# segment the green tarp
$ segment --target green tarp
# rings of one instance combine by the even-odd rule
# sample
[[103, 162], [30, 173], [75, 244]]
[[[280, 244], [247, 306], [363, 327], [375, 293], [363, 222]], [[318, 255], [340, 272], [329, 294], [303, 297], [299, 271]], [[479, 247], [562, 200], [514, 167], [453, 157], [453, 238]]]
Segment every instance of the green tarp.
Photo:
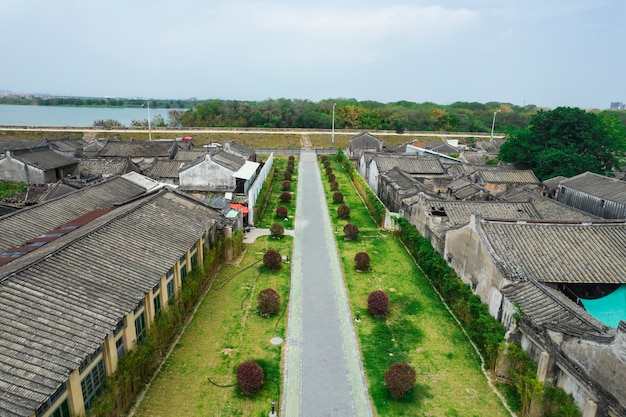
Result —
[[594, 317], [606, 325], [613, 328], [617, 328], [620, 320], [626, 321], [626, 285], [622, 285], [616, 290], [607, 296], [597, 299], [580, 299], [580, 300], [587, 311]]

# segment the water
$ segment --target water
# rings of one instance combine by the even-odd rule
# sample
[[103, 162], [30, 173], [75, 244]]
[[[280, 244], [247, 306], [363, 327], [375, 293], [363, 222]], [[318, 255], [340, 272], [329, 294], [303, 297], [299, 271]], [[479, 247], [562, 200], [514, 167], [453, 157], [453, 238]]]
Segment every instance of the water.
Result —
[[[95, 120], [108, 119], [117, 120], [125, 126], [130, 127], [133, 120], [148, 120], [148, 108], [104, 108], [88, 107], [42, 106], [20, 105], [0, 105], [0, 126], [75, 127], [92, 127]], [[150, 117], [152, 121], [156, 115], [162, 116], [165, 122], [169, 123], [168, 112], [173, 109], [156, 109], [150, 108]]]

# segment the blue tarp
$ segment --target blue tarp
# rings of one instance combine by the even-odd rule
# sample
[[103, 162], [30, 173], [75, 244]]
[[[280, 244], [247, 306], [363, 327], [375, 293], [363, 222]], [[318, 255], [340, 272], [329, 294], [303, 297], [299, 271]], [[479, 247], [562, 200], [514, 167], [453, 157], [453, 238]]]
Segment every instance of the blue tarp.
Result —
[[622, 285], [616, 290], [607, 296], [597, 299], [580, 299], [580, 300], [587, 311], [594, 317], [606, 325], [613, 328], [617, 328], [620, 320], [626, 321], [626, 285]]

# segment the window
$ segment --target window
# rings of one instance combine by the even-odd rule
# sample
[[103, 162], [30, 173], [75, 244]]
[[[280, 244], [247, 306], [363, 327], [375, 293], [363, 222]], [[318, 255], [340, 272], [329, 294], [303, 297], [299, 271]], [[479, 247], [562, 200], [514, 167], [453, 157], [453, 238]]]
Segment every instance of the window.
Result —
[[114, 333], [114, 336], [117, 336], [124, 328], [125, 327], [124, 322], [124, 318], [120, 318], [117, 323], [116, 326]]
[[91, 407], [93, 399], [100, 394], [104, 387], [106, 380], [106, 374], [103, 360], [100, 360], [85, 377], [81, 380], [81, 387], [86, 411]]
[[186, 264], [182, 264], [181, 267], [180, 273], [181, 277], [181, 282], [183, 282], [187, 275], [187, 269]]
[[167, 281], [167, 294], [168, 300], [169, 302], [173, 302], [175, 297], [175, 290], [174, 281], [173, 279], [169, 279], [171, 280]]
[[134, 314], [136, 314], [143, 308], [144, 304], [144, 300], [142, 297], [142, 299], [137, 306], [134, 311]]
[[79, 368], [79, 372], [81, 373], [93, 362], [98, 358], [102, 351], [102, 345], [100, 345], [97, 350], [92, 353], [87, 357], [84, 359]]
[[116, 347], [118, 359], [122, 358], [125, 354], [125, 345], [124, 336], [121, 336], [116, 342]]
[[51, 417], [70, 417], [69, 407], [67, 398], [66, 400], [62, 402], [59, 406], [50, 416]]
[[196, 251], [191, 257], [191, 264], [192, 268], [196, 266], [198, 262], [198, 256]]
[[160, 313], [161, 309], [161, 305], [160, 294], [157, 294], [154, 298], [154, 307], [155, 315], [157, 315]]
[[[54, 404], [61, 395], [65, 393], [67, 389], [66, 383], [62, 383], [57, 389], [36, 411], [36, 416], [38, 417], [43, 416], [48, 409]], [[67, 399], [58, 407], [56, 411], [51, 414], [51, 416], [66, 417], [70, 417], [69, 410], [67, 407]], [[62, 414], [62, 410], [64, 403], [66, 408], [66, 412]]]
[[142, 311], [140, 315], [135, 319], [136, 335], [138, 343], [139, 341], [140, 343], [145, 336], [146, 330], [146, 326], [145, 315], [143, 311]]

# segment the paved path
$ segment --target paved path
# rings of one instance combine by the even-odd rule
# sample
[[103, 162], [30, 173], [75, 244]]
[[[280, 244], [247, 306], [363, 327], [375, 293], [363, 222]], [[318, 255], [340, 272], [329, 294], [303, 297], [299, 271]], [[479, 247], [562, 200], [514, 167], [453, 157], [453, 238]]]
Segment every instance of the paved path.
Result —
[[281, 404], [281, 416], [294, 417], [365, 417], [372, 416], [372, 412], [349, 308], [333, 232], [331, 225], [315, 153], [302, 150], [299, 166], [295, 231], [286, 351], [283, 398]]

